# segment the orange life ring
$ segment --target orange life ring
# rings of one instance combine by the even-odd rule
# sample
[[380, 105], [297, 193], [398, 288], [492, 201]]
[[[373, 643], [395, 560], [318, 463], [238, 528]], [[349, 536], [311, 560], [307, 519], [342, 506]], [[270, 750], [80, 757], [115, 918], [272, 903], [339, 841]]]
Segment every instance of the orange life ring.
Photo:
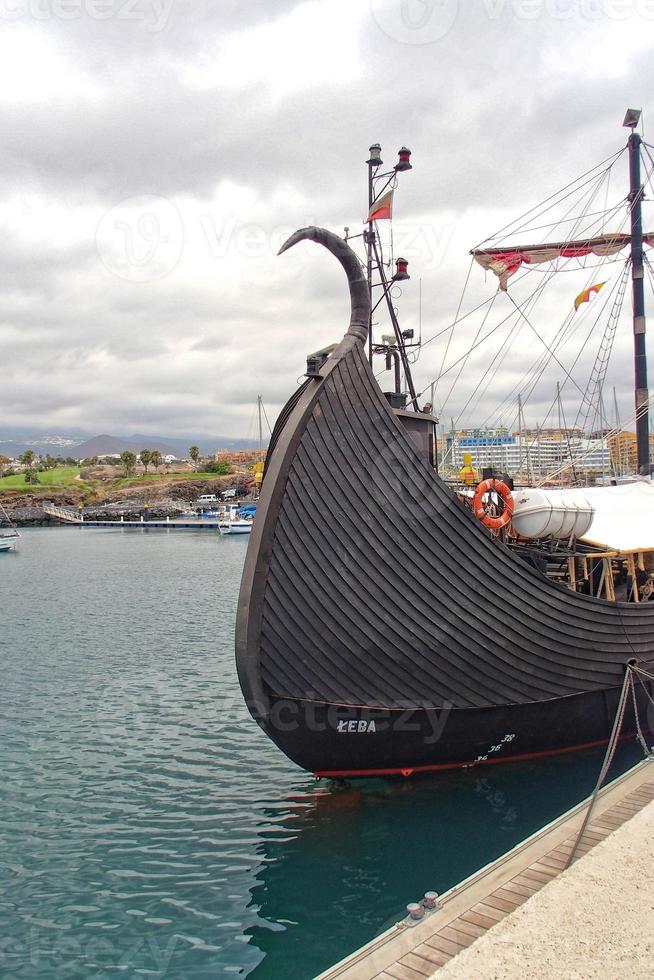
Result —
[[[510, 522], [514, 509], [514, 502], [508, 486], [502, 481], [491, 478], [480, 483], [477, 487], [473, 501], [473, 509], [476, 517], [486, 526], [492, 529], [499, 529], [505, 526]], [[496, 517], [489, 515], [486, 510], [483, 501], [484, 495], [492, 492], [497, 493], [502, 499], [504, 506], [502, 514]]]

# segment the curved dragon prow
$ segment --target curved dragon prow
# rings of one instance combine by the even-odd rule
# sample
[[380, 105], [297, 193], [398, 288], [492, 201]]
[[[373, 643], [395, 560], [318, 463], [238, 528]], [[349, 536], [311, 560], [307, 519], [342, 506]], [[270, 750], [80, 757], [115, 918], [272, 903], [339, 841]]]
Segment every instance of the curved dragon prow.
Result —
[[322, 245], [336, 257], [342, 266], [347, 276], [350, 291], [351, 307], [351, 317], [347, 334], [363, 342], [367, 341], [370, 312], [370, 299], [368, 285], [363, 268], [357, 256], [344, 239], [326, 229], [315, 226], [308, 226], [293, 233], [280, 248], [278, 254], [281, 254], [299, 242], [305, 240], [314, 241]]

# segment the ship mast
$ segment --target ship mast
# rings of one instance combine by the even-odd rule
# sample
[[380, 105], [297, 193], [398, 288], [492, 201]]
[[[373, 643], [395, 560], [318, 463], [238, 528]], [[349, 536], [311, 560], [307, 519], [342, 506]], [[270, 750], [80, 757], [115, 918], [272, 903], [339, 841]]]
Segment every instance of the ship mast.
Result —
[[630, 188], [629, 192], [630, 212], [631, 269], [633, 314], [636, 426], [638, 471], [642, 474], [649, 475], [650, 460], [647, 362], [646, 351], [646, 325], [644, 293], [642, 206], [644, 187], [641, 180], [640, 163], [641, 136], [635, 130], [641, 115], [640, 111], [628, 109], [623, 125], [631, 130], [628, 142]]
[[[368, 326], [368, 359], [372, 367], [374, 354], [384, 354], [388, 367], [392, 359], [401, 364], [409, 394], [414, 410], [419, 411], [417, 399], [406, 348], [420, 345], [410, 342], [415, 334], [413, 330], [401, 330], [391, 295], [392, 285], [410, 278], [407, 269], [408, 263], [403, 257], [395, 260], [396, 271], [391, 277], [387, 275], [380, 242], [375, 230], [375, 205], [381, 205], [389, 195], [390, 187], [391, 203], [387, 205], [388, 212], [381, 216], [390, 219], [392, 212], [392, 192], [397, 182], [398, 174], [413, 169], [410, 161], [411, 151], [403, 146], [398, 152], [398, 162], [388, 171], [382, 172], [381, 144], [375, 143], [369, 149], [369, 157], [367, 161], [368, 181], [368, 219], [362, 236], [366, 250], [366, 275], [370, 300], [370, 310]], [[377, 308], [382, 302], [386, 303], [394, 334], [383, 338], [384, 344], [381, 348], [373, 342], [373, 316]], [[382, 290], [382, 296], [375, 302], [372, 291], [379, 286]], [[398, 380], [400, 371], [396, 369], [396, 395], [400, 395]], [[345, 241], [359, 236], [351, 236], [347, 227]], [[374, 275], [379, 277], [379, 282], [373, 282]]]

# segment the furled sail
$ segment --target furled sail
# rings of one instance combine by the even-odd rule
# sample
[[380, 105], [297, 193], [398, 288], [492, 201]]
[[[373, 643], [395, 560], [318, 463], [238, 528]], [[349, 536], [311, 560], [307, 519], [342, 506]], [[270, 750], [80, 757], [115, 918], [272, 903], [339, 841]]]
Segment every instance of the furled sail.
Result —
[[[506, 292], [509, 278], [517, 272], [522, 266], [554, 261], [559, 258], [579, 258], [591, 254], [604, 257], [614, 255], [629, 245], [631, 237], [623, 232], [576, 241], [572, 241], [529, 246], [517, 246], [495, 247], [483, 249], [473, 249], [471, 253], [475, 259], [485, 270], [489, 270], [497, 275], [501, 289]], [[648, 245], [654, 245], [654, 233], [643, 234], [643, 242]]]

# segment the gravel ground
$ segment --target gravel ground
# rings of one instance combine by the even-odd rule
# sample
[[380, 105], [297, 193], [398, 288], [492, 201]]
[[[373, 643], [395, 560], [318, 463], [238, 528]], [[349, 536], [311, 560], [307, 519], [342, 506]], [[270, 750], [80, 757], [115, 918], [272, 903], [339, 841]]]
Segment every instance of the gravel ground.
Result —
[[530, 980], [624, 980], [654, 977], [654, 804], [653, 802], [575, 864], [436, 973], [438, 980], [522, 980], [526, 977]]

